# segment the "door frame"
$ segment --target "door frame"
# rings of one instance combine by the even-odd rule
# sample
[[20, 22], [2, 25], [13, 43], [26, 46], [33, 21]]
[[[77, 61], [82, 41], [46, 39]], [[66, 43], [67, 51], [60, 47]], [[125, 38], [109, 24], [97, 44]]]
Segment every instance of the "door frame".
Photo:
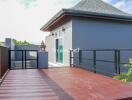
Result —
[[[64, 32], [61, 30], [59, 30], [53, 33], [57, 34], [58, 32], [62, 32], [62, 36], [57, 37], [59, 36], [55, 37], [54, 36], [54, 41], [55, 47], [54, 45], [55, 51], [55, 63], [58, 64], [64, 64]], [[57, 62], [57, 58], [56, 49], [56, 40], [58, 39], [62, 39], [63, 51], [62, 50], [63, 54], [62, 53], [63, 56], [62, 63]]]

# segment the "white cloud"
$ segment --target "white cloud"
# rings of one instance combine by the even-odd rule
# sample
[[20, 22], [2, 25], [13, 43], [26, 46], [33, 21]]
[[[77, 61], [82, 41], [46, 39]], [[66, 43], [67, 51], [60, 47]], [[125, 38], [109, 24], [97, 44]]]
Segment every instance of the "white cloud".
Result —
[[74, 4], [78, 2], [78, 0], [37, 0], [36, 2], [32, 2], [28, 8], [23, 5], [19, 5], [21, 4], [15, 0], [0, 0], [0, 10], [1, 14], [0, 21], [0, 42], [2, 39], [2, 42], [4, 38], [7, 37], [15, 38], [21, 40], [27, 40], [31, 42], [40, 42], [40, 41], [45, 39], [45, 33], [40, 31], [40, 28], [55, 14], [62, 8], [67, 7], [65, 8], [73, 6]]
[[132, 0], [121, 0], [117, 2], [114, 6], [126, 12], [131, 13], [132, 13]]
[[101, 0], [108, 3], [109, 3], [113, 0]]
[[102, 0], [113, 5], [119, 9], [124, 11], [128, 13], [132, 13], [132, 0]]
[[[36, 1], [31, 3], [29, 8], [29, 5], [25, 7], [25, 5], [19, 3], [21, 2], [15, 2], [18, 0], [0, 0], [0, 41], [7, 37], [15, 38], [21, 40], [27, 40], [31, 42], [37, 42], [43, 40], [44, 40], [46, 34], [45, 33], [40, 31], [40, 28], [54, 15], [62, 8], [67, 8], [71, 7], [81, 0], [36, 0]], [[118, 2], [113, 4], [115, 6], [125, 11], [132, 13], [132, 8], [131, 3], [132, 5], [132, 0], [119, 0]], [[112, 3], [112, 0], [104, 0], [105, 2]]]
[[110, 0], [103, 0], [101, 1], [107, 2]]
[[121, 2], [117, 2], [115, 5], [117, 8], [124, 9], [126, 4], [125, 5], [125, 1], [119, 1]]

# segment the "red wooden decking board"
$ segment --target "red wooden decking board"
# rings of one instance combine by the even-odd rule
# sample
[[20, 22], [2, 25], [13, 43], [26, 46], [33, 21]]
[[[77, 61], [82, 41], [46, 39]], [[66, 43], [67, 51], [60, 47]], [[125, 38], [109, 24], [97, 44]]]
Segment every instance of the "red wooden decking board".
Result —
[[51, 68], [53, 69], [33, 70], [12, 70], [10, 71], [2, 84], [0, 88], [0, 100], [114, 100], [122, 98], [131, 97], [132, 97], [132, 85], [129, 85], [124, 83], [105, 76], [93, 73], [82, 69], [76, 68]]
[[[70, 96], [66, 93], [55, 83], [51, 80], [46, 78], [44, 74], [42, 75], [39, 70], [11, 70], [8, 74], [1, 86], [0, 89], [0, 100], [62, 100], [62, 97], [60, 95], [61, 94], [63, 96], [67, 98], [67, 100], [72, 100]], [[52, 84], [52, 86], [50, 85], [49, 84], [50, 81]], [[55, 89], [53, 88], [54, 86], [55, 88]], [[58, 93], [60, 92], [60, 94], [59, 94]], [[58, 92], [56, 92], [57, 90]], [[56, 91], [55, 90], [56, 88]]]
[[53, 69], [53, 68], [51, 69], [43, 70], [44, 73], [46, 73], [46, 75], [54, 81], [70, 95], [76, 100], [113, 100], [121, 98], [132, 97], [132, 86], [119, 81], [113, 79], [102, 75], [96, 74], [93, 73], [82, 69], [76, 68], [67, 68]]

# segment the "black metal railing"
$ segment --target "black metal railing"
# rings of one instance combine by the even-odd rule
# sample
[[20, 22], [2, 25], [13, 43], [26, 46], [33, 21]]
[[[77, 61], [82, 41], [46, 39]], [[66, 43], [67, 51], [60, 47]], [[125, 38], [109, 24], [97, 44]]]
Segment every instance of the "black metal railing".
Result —
[[[110, 75], [120, 74], [126, 70], [128, 69], [122, 69], [124, 68], [124, 64], [127, 64], [129, 59], [132, 58], [132, 49], [89, 49], [87, 50], [70, 50], [70, 66], [72, 67], [74, 66], [83, 68], [82, 65], [84, 60], [86, 61], [84, 62], [88, 61], [86, 62], [90, 61], [90, 63], [91, 63], [93, 64], [89, 67], [91, 67], [93, 72], [95, 73], [102, 72], [112, 74]], [[108, 69], [107, 72], [103, 70], [103, 67], [102, 69], [97, 66], [99, 66], [98, 64], [101, 63], [110, 63], [114, 65], [110, 67], [114, 67], [114, 71], [115, 72], [111, 73], [109, 71]], [[110, 60], [104, 58], [108, 58], [105, 56], [108, 56], [113, 59]], [[89, 66], [87, 62], [87, 64], [85, 63], [83, 66]], [[101, 55], [100, 56], [100, 51], [103, 54]], [[88, 68], [86, 67], [85, 67], [86, 69]], [[101, 56], [102, 58], [99, 57]], [[107, 65], [106, 68], [107, 70]], [[125, 59], [125, 63], [124, 61]], [[112, 54], [109, 54], [110, 53]], [[87, 55], [88, 54], [90, 55]]]
[[[34, 69], [38, 68], [38, 50], [9, 50], [9, 69]], [[30, 65], [28, 67], [27, 64], [28, 61], [35, 61], [35, 63], [34, 67]], [[29, 56], [29, 52], [33, 52], [37, 54], [36, 55], [35, 57], [31, 57]], [[19, 67], [11, 64], [14, 64], [12, 63], [18, 62], [18, 61], [22, 62], [20, 63], [21, 65]]]

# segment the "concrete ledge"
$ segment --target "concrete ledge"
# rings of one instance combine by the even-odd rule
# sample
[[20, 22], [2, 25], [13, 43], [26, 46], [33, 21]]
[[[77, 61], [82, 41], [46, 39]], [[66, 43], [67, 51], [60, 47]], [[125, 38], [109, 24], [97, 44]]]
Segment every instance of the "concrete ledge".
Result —
[[62, 67], [69, 67], [69, 65], [59, 64], [61, 63], [55, 63], [49, 62], [48, 64], [49, 68], [55, 67], [59, 67], [57, 68]]

